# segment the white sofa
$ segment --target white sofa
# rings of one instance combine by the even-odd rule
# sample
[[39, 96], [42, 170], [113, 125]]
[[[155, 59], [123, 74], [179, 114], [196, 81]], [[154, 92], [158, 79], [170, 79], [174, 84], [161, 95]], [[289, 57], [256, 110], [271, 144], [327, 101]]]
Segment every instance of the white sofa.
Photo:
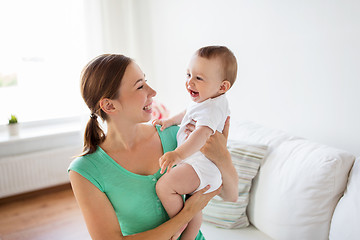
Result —
[[208, 223], [203, 223], [201, 230], [207, 240], [226, 240], [239, 239], [243, 240], [262, 239], [302, 239], [312, 239], [316, 240], [329, 239], [333, 240], [360, 239], [360, 158], [356, 159], [353, 155], [344, 151], [285, 133], [279, 130], [270, 129], [251, 122], [232, 122], [230, 131], [229, 139], [269, 146], [269, 151], [252, 185], [249, 204], [247, 210], [250, 226], [242, 229], [224, 229], [218, 228]]

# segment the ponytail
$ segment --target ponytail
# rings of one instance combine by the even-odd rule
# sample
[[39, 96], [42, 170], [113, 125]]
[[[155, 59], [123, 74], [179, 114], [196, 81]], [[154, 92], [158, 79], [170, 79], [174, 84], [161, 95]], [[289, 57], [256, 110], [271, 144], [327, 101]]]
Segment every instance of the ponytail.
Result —
[[96, 116], [93, 112], [87, 124], [85, 129], [84, 140], [84, 145], [83, 150], [84, 154], [82, 156], [89, 154], [90, 154], [96, 151], [98, 145], [102, 143], [105, 139], [105, 135], [103, 131], [99, 125], [99, 123], [97, 119], [97, 114]]
[[83, 156], [93, 153], [97, 150], [97, 146], [104, 142], [105, 138], [105, 133], [101, 128], [97, 119], [99, 117], [104, 121], [108, 120], [107, 114], [101, 110], [99, 102], [104, 98], [115, 99], [119, 97], [119, 90], [121, 81], [125, 73], [127, 67], [133, 60], [123, 55], [113, 54], [103, 54], [90, 61], [84, 68], [81, 74], [81, 94], [86, 104], [92, 113], [85, 129], [84, 138]]

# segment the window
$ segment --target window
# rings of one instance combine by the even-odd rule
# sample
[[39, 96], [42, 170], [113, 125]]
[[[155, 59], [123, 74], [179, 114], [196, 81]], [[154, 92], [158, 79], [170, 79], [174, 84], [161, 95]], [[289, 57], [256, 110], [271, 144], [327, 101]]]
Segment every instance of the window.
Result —
[[0, 2], [0, 30], [1, 34], [0, 43], [0, 124], [6, 124], [11, 114], [17, 115], [19, 122], [33, 121], [79, 115], [85, 109], [80, 95], [79, 80], [81, 70], [88, 60], [85, 29], [84, 4], [82, 0], [36, 0], [32, 1], [24, 0], [9, 0]]

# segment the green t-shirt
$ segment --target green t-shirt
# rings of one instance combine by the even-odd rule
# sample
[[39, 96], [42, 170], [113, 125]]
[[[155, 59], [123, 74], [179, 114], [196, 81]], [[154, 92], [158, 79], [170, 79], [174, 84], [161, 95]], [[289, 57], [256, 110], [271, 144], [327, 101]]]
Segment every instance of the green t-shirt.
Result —
[[[99, 147], [95, 152], [75, 159], [70, 165], [68, 170], [72, 170], [78, 173], [87, 179], [101, 191], [104, 192], [112, 204], [117, 216], [123, 235], [129, 235], [146, 231], [155, 228], [168, 220], [169, 218], [156, 193], [155, 186], [158, 180], [161, 176], [160, 169], [153, 175], [139, 175], [131, 172], [122, 167], [117, 163]], [[176, 126], [169, 127], [163, 131], [157, 126], [157, 131], [160, 137], [164, 153], [173, 150], [177, 147], [176, 135], [179, 128]], [[200, 231], [196, 240], [205, 240]]]

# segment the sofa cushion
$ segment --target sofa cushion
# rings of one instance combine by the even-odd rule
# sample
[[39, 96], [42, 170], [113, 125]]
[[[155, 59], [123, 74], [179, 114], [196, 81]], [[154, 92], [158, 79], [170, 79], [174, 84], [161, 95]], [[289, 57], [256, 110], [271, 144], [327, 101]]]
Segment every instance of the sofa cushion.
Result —
[[354, 240], [360, 238], [360, 230], [359, 226], [360, 220], [360, 157], [358, 157], [355, 162], [350, 174], [348, 184], [344, 196], [340, 200], [336, 208], [332, 219], [330, 231], [330, 240]]
[[213, 198], [203, 210], [203, 220], [216, 226], [224, 228], [238, 228], [247, 227], [249, 223], [246, 213], [246, 209], [249, 201], [249, 194], [252, 181], [258, 172], [259, 167], [267, 151], [267, 146], [263, 145], [256, 145], [234, 141], [229, 141], [228, 148], [231, 154], [233, 163], [239, 176], [239, 196], [237, 202], [231, 202], [223, 201], [220, 197], [216, 196]]
[[[254, 180], [248, 210], [248, 215], [251, 223], [258, 229], [274, 239], [315, 239], [319, 240], [324, 239], [328, 239], [329, 233], [330, 221], [335, 207], [345, 188], [347, 181], [347, 177], [354, 160], [354, 156], [346, 152], [320, 144], [303, 139], [289, 137], [284, 140], [269, 153], [264, 163], [261, 167], [258, 175]], [[264, 134], [263, 138], [268, 138]]]
[[293, 139], [297, 139], [298, 137], [291, 136], [291, 135], [283, 131], [269, 128], [253, 122], [249, 121], [241, 121], [232, 119], [230, 125], [229, 140], [240, 141], [257, 144], [260, 144], [268, 146], [270, 151], [280, 145], [282, 142]]
[[226, 229], [215, 227], [214, 225], [207, 223], [203, 223], [201, 227], [201, 230], [206, 240], [271, 240], [271, 238], [251, 225], [249, 227], [238, 229]]

